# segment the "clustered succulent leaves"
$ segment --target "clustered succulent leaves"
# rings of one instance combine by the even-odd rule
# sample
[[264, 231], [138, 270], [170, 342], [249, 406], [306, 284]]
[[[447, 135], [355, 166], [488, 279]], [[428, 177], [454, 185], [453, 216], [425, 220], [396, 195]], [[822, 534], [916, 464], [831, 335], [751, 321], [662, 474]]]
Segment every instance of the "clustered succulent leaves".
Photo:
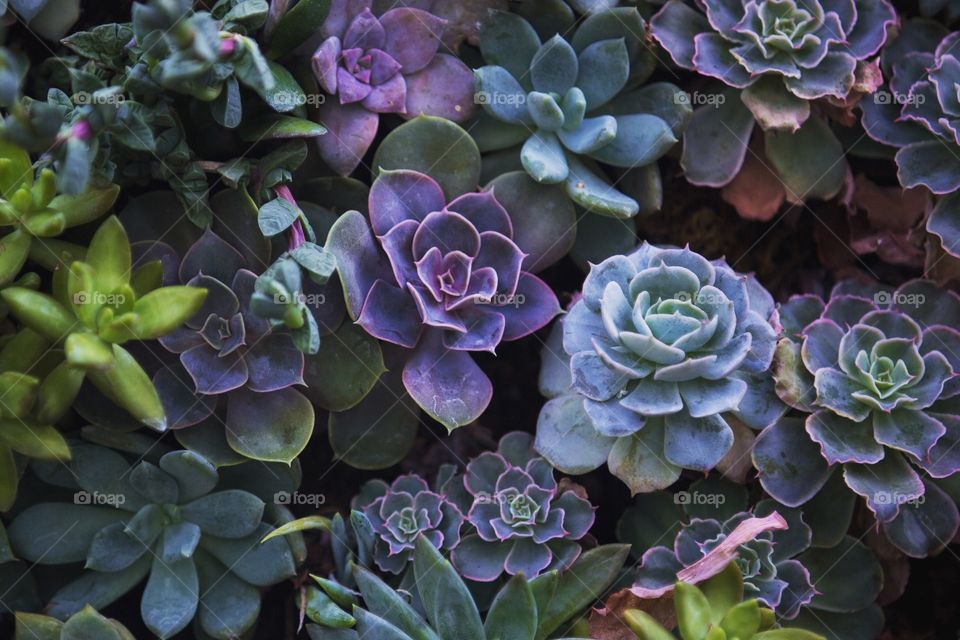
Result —
[[493, 123], [479, 129], [488, 138], [476, 136], [484, 151], [508, 147], [523, 142], [518, 154], [524, 170], [539, 184], [562, 184], [568, 197], [586, 210], [626, 219], [641, 211], [637, 200], [617, 189], [594, 165], [598, 163], [618, 168], [656, 171], [656, 160], [674, 146], [691, 110], [681, 99], [681, 89], [663, 82], [636, 89], [652, 71], [642, 49], [648, 30], [637, 9], [619, 8], [595, 13], [578, 26], [569, 41], [559, 33], [542, 42], [532, 25], [516, 14], [497, 12], [487, 19], [481, 31], [481, 50], [488, 65], [476, 69], [476, 97]]
[[[717, 466], [734, 444], [735, 432], [729, 420], [762, 430], [782, 411], [767, 375], [774, 353], [777, 320], [772, 298], [754, 278], [737, 274], [723, 260], [710, 261], [689, 249], [663, 248], [645, 244], [628, 256], [614, 256], [592, 267], [583, 285], [583, 294], [562, 320], [562, 335], [545, 345], [541, 389], [553, 399], [541, 410], [536, 449], [561, 470], [580, 474], [606, 463], [634, 492], [666, 488], [678, 478], [683, 468], [705, 472]], [[590, 450], [578, 450], [568, 445], [571, 435]]]
[[960, 537], [960, 243], [960, 4], [953, 0], [665, 0], [651, 4], [614, 0], [146, 0], [82, 3], [78, 0], [0, 0], [0, 587], [1, 629], [15, 639], [128, 640], [132, 638], [392, 640], [873, 640], [892, 635], [932, 637], [960, 625], [946, 554]]
[[[877, 89], [880, 72], [874, 59], [898, 20], [893, 6], [885, 0], [870, 0], [839, 3], [814, 1], [772, 0], [732, 3], [711, 0], [691, 6], [682, 0], [669, 0], [651, 20], [651, 32], [677, 65], [723, 83], [727, 88], [714, 100], [696, 110], [685, 133], [682, 165], [690, 183], [716, 187], [728, 186], [743, 169], [755, 172], [744, 179], [753, 181], [765, 172], [782, 184], [772, 207], [764, 209], [760, 203], [740, 204], [741, 215], [770, 218], [785, 198], [800, 202], [812, 198], [832, 199], [843, 187], [846, 169], [843, 147], [831, 128], [826, 109], [831, 101], [843, 105]], [[756, 123], [760, 128], [760, 145], [747, 149]]]

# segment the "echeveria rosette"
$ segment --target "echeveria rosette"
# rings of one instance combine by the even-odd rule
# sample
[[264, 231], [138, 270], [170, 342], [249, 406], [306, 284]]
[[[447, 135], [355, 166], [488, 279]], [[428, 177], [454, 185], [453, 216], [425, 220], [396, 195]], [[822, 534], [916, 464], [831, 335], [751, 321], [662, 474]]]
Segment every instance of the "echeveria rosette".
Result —
[[455, 57], [439, 51], [446, 21], [424, 10], [407, 7], [393, 7], [378, 17], [372, 10], [373, 0], [333, 0], [329, 15], [321, 28], [324, 40], [313, 55], [313, 68], [319, 84], [330, 96], [319, 108], [319, 119], [328, 130], [328, 134], [317, 138], [320, 155], [329, 167], [341, 175], [348, 175], [358, 166], [377, 133], [380, 115], [394, 113], [411, 117], [423, 113], [459, 121], [469, 118], [474, 108], [472, 100], [472, 75], [468, 67]]
[[[728, 417], [757, 430], [773, 422], [784, 410], [766, 373], [774, 355], [777, 321], [772, 296], [752, 277], [738, 274], [723, 260], [710, 261], [689, 249], [661, 248], [646, 243], [630, 255], [612, 257], [592, 267], [583, 285], [583, 296], [562, 320], [562, 352], [552, 340], [544, 351], [545, 369], [560, 382], [540, 385], [547, 395], [555, 396], [540, 413], [536, 448], [559, 469], [569, 473], [584, 473], [607, 462], [612, 472], [626, 482], [634, 493], [665, 488], [678, 478], [682, 468], [705, 472], [717, 466], [734, 444], [735, 434]], [[583, 440], [575, 453], [567, 450], [570, 436]]]
[[[267, 505], [259, 495], [237, 487], [208, 460], [193, 452], [180, 450], [134, 463], [107, 447], [86, 444], [75, 446], [68, 472], [34, 465], [33, 473], [56, 486], [75, 491], [72, 502], [35, 502], [18, 513], [8, 530], [10, 544], [17, 556], [35, 564], [59, 567], [59, 575], [49, 574], [46, 613], [64, 620], [86, 605], [104, 608], [146, 580], [140, 601], [140, 615], [150, 632], [163, 640], [175, 636], [193, 621], [204, 634], [214, 638], [241, 637], [256, 624], [262, 589], [296, 575], [297, 543], [291, 538], [260, 541], [273, 529], [272, 522], [293, 518], [291, 513], [275, 505]], [[242, 471], [255, 484], [270, 486], [280, 477], [275, 469], [260, 466]]]
[[372, 336], [410, 351], [403, 368], [403, 385], [422, 409], [450, 429], [472, 422], [486, 407], [492, 394], [491, 383], [468, 354], [479, 350], [494, 353], [498, 343], [524, 337], [544, 326], [560, 311], [556, 296], [543, 281], [521, 269], [525, 254], [513, 240], [513, 228], [510, 217], [491, 192], [464, 194], [447, 203], [441, 187], [430, 177], [414, 170], [381, 171], [371, 188], [369, 199], [369, 221], [355, 210], [340, 217], [330, 231], [327, 247], [335, 253], [351, 316]]
[[[207, 230], [187, 251], [170, 277], [208, 291], [202, 307], [178, 329], [159, 340], [164, 348], [178, 355], [180, 366], [165, 366], [155, 374], [154, 381], [176, 429], [187, 428], [212, 418], [222, 397], [226, 412], [224, 425], [227, 443], [238, 453], [255, 459], [290, 462], [305, 446], [313, 427], [314, 413], [311, 404], [295, 386], [303, 384], [304, 358], [289, 335], [272, 330], [268, 321], [250, 312], [250, 302], [258, 276], [247, 267], [245, 256], [213, 231]], [[173, 249], [165, 247], [164, 252], [173, 254]]]
[[929, 38], [930, 27], [928, 21], [912, 21], [904, 25], [904, 36], [912, 46], [900, 56], [884, 56], [885, 70], [889, 76], [887, 90], [880, 94], [885, 99], [862, 102], [862, 124], [867, 134], [875, 141], [897, 148], [896, 157], [899, 182], [905, 188], [922, 186], [942, 197], [928, 217], [927, 229], [941, 238], [944, 250], [956, 257], [960, 257], [960, 179], [960, 104], [955, 87], [960, 80], [960, 60], [956, 50], [960, 32], [952, 32], [935, 45]]
[[[764, 132], [762, 153], [785, 187], [778, 200], [802, 201], [807, 198], [833, 198], [842, 188], [847, 171], [842, 146], [831, 130], [826, 118], [814, 109], [813, 100], [846, 102], [850, 97], [876, 88], [868, 80], [870, 60], [886, 41], [888, 31], [898, 22], [895, 11], [886, 0], [862, 0], [797, 2], [793, 0], [752, 0], [744, 2], [707, 1], [692, 5], [679, 0], [670, 0], [651, 20], [651, 32], [677, 65], [725, 83], [724, 101], [718, 105], [709, 104], [696, 110], [685, 133], [682, 163], [687, 179], [697, 185], [725, 187], [743, 170], [761, 171], [763, 164], [744, 159], [759, 152], [747, 149], [756, 122]], [[770, 217], [777, 211], [749, 211], [744, 207], [743, 215]]]
[[360, 509], [374, 532], [373, 558], [379, 568], [390, 573], [399, 574], [405, 569], [412, 558], [417, 538], [423, 534], [437, 549], [448, 551], [456, 547], [460, 541], [460, 530], [465, 518], [458, 508], [444, 496], [431, 490], [426, 481], [417, 475], [409, 474], [398, 477], [389, 485], [380, 480], [373, 480], [363, 486], [353, 505], [353, 509]]
[[518, 153], [524, 170], [539, 184], [562, 184], [569, 199], [590, 211], [621, 218], [635, 216], [641, 208], [637, 200], [612, 185], [595, 163], [626, 169], [651, 166], [675, 144], [690, 112], [679, 89], [664, 82], [624, 95], [647, 77], [651, 69], [638, 63], [647, 27], [636, 8], [618, 8], [593, 14], [580, 25], [569, 42], [558, 34], [542, 43], [534, 28], [519, 15], [494, 11], [481, 28], [480, 48], [488, 65], [475, 70], [477, 97], [485, 111], [475, 135], [483, 151], [504, 149], [523, 143]]
[[833, 474], [841, 472], [848, 488], [863, 497], [890, 539], [908, 555], [921, 557], [937, 551], [953, 537], [960, 523], [955, 503], [934, 481], [954, 475], [960, 467], [956, 444], [960, 437], [960, 335], [954, 326], [960, 314], [960, 298], [926, 281], [912, 281], [897, 289], [869, 288], [849, 282], [836, 285], [827, 304], [813, 296], [797, 296], [781, 307], [785, 334], [777, 346], [776, 387], [783, 401], [808, 415], [804, 421], [788, 416], [774, 423], [758, 437], [752, 456], [764, 488], [780, 502], [795, 507], [814, 497]]
[[502, 438], [496, 452], [486, 452], [470, 461], [463, 476], [455, 476], [450, 483], [461, 483], [465, 492], [458, 486], [450, 492], [465, 502], [469, 530], [451, 554], [451, 560], [461, 575], [470, 580], [488, 582], [495, 580], [505, 572], [510, 575], [522, 574], [530, 580], [546, 571], [568, 568], [581, 554], [580, 540], [587, 534], [594, 521], [594, 507], [574, 490], [560, 488], [555, 480], [553, 468], [545, 459], [536, 455], [532, 448], [532, 436], [522, 432], [512, 432]]

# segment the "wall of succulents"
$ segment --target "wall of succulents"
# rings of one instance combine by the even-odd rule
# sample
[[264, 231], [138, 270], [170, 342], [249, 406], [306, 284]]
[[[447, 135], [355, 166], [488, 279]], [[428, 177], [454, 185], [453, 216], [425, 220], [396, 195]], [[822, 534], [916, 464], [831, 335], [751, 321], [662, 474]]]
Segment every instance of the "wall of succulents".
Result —
[[294, 640], [899, 640], [957, 638], [960, 578], [960, 369], [960, 4], [946, 0], [21, 0], [0, 1], [0, 636], [20, 640]]

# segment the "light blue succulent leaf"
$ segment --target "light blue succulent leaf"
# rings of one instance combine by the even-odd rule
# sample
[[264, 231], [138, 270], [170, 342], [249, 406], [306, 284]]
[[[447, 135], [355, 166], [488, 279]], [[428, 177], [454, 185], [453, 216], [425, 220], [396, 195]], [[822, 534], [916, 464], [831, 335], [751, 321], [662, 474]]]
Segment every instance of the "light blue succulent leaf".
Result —
[[664, 427], [662, 418], [648, 419], [644, 428], [631, 436], [617, 439], [609, 454], [608, 465], [611, 472], [628, 486], [632, 494], [643, 493], [664, 489], [674, 483], [680, 476], [681, 468], [668, 460], [664, 454]]
[[563, 149], [556, 135], [548, 131], [537, 131], [527, 139], [521, 150], [521, 161], [524, 168], [535, 181], [546, 184], [557, 184], [568, 178], [569, 170]]
[[575, 395], [565, 395], [550, 400], [543, 406], [538, 417], [535, 444], [536, 451], [562, 472], [577, 475], [594, 470], [605, 462], [616, 439], [601, 434], [595, 429], [583, 406], [583, 399]]
[[691, 417], [696, 418], [702, 418], [725, 412], [737, 410], [747, 390], [748, 386], [746, 382], [733, 376], [722, 380], [695, 379], [680, 383], [678, 386], [685, 405]]
[[576, 83], [578, 72], [578, 63], [576, 54], [571, 45], [558, 34], [544, 42], [533, 58], [530, 68], [530, 74], [534, 89], [546, 93], [555, 93], [563, 96]]
[[150, 570], [152, 557], [146, 554], [130, 566], [116, 572], [100, 572], [92, 571], [83, 573], [79, 578], [68, 583], [56, 591], [45, 608], [45, 614], [64, 620], [88, 605], [101, 610], [141, 583]]
[[141, 617], [150, 631], [163, 640], [174, 636], [186, 627], [195, 615], [199, 600], [198, 578], [195, 564], [191, 558], [172, 563], [166, 563], [159, 558], [155, 558], [141, 601]]
[[570, 171], [565, 182], [566, 193], [574, 202], [588, 211], [617, 218], [629, 218], [635, 216], [639, 210], [639, 205], [637, 201], [618, 190], [603, 178], [597, 175], [575, 156], [567, 155], [567, 163]]
[[648, 377], [637, 381], [629, 394], [623, 397], [620, 402], [625, 408], [645, 416], [659, 416], [671, 414], [680, 411], [683, 407], [683, 402], [677, 382], [663, 382]]
[[167, 523], [167, 517], [163, 510], [161, 505], [151, 504], [143, 507], [129, 520], [126, 523], [125, 527], [127, 534], [141, 541], [148, 545], [152, 544], [162, 532]]
[[199, 580], [201, 605], [197, 613], [200, 625], [204, 632], [214, 638], [239, 638], [252, 628], [259, 616], [261, 604], [260, 592], [230, 572], [207, 554], [199, 553], [195, 558]]
[[785, 414], [789, 408], [779, 397], [776, 392], [774, 379], [768, 374], [755, 374], [739, 372], [733, 375], [747, 383], [747, 390], [743, 397], [737, 410], [733, 412], [738, 419], [752, 429], [760, 430], [770, 425]]
[[871, 410], [870, 406], [857, 400], [854, 394], [865, 391], [863, 387], [844, 373], [836, 369], [823, 368], [816, 372], [814, 380], [814, 386], [816, 390], [816, 404], [829, 409], [833, 412], [855, 422], [863, 422], [870, 414]]
[[880, 462], [868, 465], [852, 463], [845, 464], [843, 468], [845, 481], [852, 490], [866, 499], [866, 504], [874, 513], [879, 521], [883, 523], [889, 522], [897, 516], [902, 506], [922, 496], [924, 491], [924, 486], [919, 476], [902, 455], [897, 452], [888, 450]]
[[627, 48], [624, 38], [595, 41], [579, 52], [579, 70], [576, 86], [582, 90], [586, 99], [587, 109], [591, 111], [607, 103], [623, 89], [629, 76], [630, 62]]
[[564, 113], [559, 103], [550, 94], [534, 91], [527, 94], [527, 108], [533, 119], [534, 123], [540, 130], [553, 132], [564, 126], [565, 120]]
[[95, 536], [101, 529], [126, 517], [125, 513], [114, 508], [63, 503], [39, 503], [28, 507], [19, 513], [8, 527], [7, 532], [11, 546], [16, 556], [25, 561], [52, 565], [83, 561]]
[[569, 355], [585, 351], [594, 352], [593, 341], [595, 337], [604, 337], [605, 329], [602, 323], [600, 314], [588, 307], [586, 296], [572, 306], [568, 313], [563, 319], [563, 349]]
[[683, 132], [693, 112], [688, 94], [675, 85], [667, 82], [654, 82], [619, 95], [606, 105], [602, 111], [614, 115], [623, 115], [641, 113], [654, 115], [661, 118], [669, 124], [675, 136], [679, 138]]
[[262, 523], [250, 537], [236, 539], [218, 538], [204, 535], [201, 540], [200, 547], [212, 555], [235, 574], [246, 582], [259, 587], [266, 587], [293, 576], [296, 572], [293, 556], [288, 543], [282, 538], [274, 538], [262, 543], [258, 542], [273, 529], [268, 525]]
[[615, 341], [619, 339], [619, 335], [625, 331], [634, 331], [635, 327], [633, 318], [634, 310], [627, 298], [621, 283], [617, 282], [608, 282], [603, 290], [600, 302], [601, 312], [601, 319], [609, 339]]
[[803, 329], [804, 339], [801, 348], [801, 356], [803, 363], [810, 372], [814, 373], [822, 368], [835, 368], [838, 364], [840, 345], [844, 332], [840, 326], [831, 320], [824, 318], [815, 320]]
[[224, 490], [204, 496], [181, 507], [181, 514], [185, 520], [197, 524], [204, 533], [224, 538], [239, 538], [250, 535], [259, 525], [263, 516], [264, 502], [252, 494], [241, 490]]
[[595, 429], [604, 436], [617, 437], [628, 436], [642, 429], [645, 423], [645, 417], [626, 408], [616, 399], [600, 402], [584, 399], [584, 411], [589, 417]]
[[548, 398], [557, 397], [568, 392], [572, 383], [569, 358], [563, 348], [563, 322], [557, 322], [551, 329], [546, 342], [541, 350], [541, 365], [538, 378], [538, 388], [541, 394]]
[[600, 311], [600, 302], [608, 283], [613, 282], [619, 283], [625, 290], [637, 273], [637, 266], [626, 256], [618, 255], [611, 257], [596, 265], [592, 265], [585, 279], [583, 287], [583, 304], [594, 311]]
[[740, 326], [744, 333], [752, 336], [750, 350], [740, 366], [743, 370], [755, 373], [766, 371], [771, 365], [776, 346], [777, 335], [770, 323], [758, 314], [751, 310], [745, 317], [741, 317]]
[[638, 357], [632, 352], [620, 346], [610, 346], [594, 338], [594, 347], [597, 353], [607, 366], [616, 371], [630, 380], [639, 379], [649, 376], [655, 369], [655, 365]]
[[930, 132], [916, 121], [899, 121], [902, 106], [892, 102], [886, 103], [873, 99], [861, 100], [862, 115], [861, 120], [864, 130], [871, 139], [886, 145], [901, 147], [930, 139]]
[[163, 535], [160, 546], [160, 557], [164, 562], [173, 563], [192, 557], [201, 537], [201, 528], [195, 524], [190, 522], [178, 522], [170, 525], [164, 529]]
[[902, 506], [899, 514], [891, 521], [883, 525], [884, 532], [894, 545], [910, 557], [923, 558], [939, 553], [945, 546], [956, 535], [960, 522], [957, 506], [948, 494], [931, 481], [923, 480], [924, 492], [922, 500], [917, 500]]
[[147, 461], [141, 461], [130, 473], [130, 482], [134, 489], [152, 503], [163, 504], [177, 504], [179, 500], [179, 490], [177, 481], [158, 467]]
[[665, 344], [652, 335], [643, 335], [633, 332], [622, 332], [620, 336], [621, 344], [638, 356], [662, 365], [671, 365], [683, 363], [685, 354], [679, 349]]
[[477, 100], [482, 106], [486, 112], [498, 120], [515, 125], [531, 125], [533, 121], [526, 107], [526, 99], [527, 93], [514, 76], [505, 68], [498, 66], [485, 66], [474, 71]]
[[706, 472], [712, 469], [726, 454], [733, 445], [734, 439], [733, 431], [722, 416], [718, 415], [696, 418], [684, 412], [678, 412], [665, 417], [665, 456], [672, 463], [681, 467]]
[[873, 603], [883, 586], [883, 572], [877, 559], [865, 545], [851, 536], [845, 536], [841, 543], [831, 548], [814, 548], [796, 558], [810, 573], [811, 580], [818, 591], [811, 602], [811, 607], [817, 610], [837, 612], [852, 612], [866, 607]]
[[565, 147], [576, 154], [590, 154], [610, 143], [617, 136], [617, 120], [611, 116], [599, 116], [597, 117], [583, 119], [579, 126], [574, 129], [565, 128], [556, 133]]
[[572, 356], [570, 363], [572, 378], [571, 390], [581, 394], [588, 398], [601, 402], [608, 400], [620, 392], [629, 380], [627, 376], [609, 367], [596, 353], [580, 352]]
[[613, 141], [589, 154], [596, 160], [618, 167], [631, 168], [649, 164], [664, 155], [677, 141], [669, 124], [657, 116], [649, 114], [617, 115], [617, 134]]
[[576, 87], [571, 87], [563, 97], [560, 104], [564, 114], [564, 129], [570, 131], [577, 129], [583, 121], [587, 106], [586, 99], [582, 90]]
[[136, 511], [145, 504], [144, 499], [130, 485], [129, 473], [130, 465], [120, 454], [107, 448], [93, 445], [82, 445], [71, 448], [72, 458], [70, 466], [81, 488], [90, 494], [99, 494], [113, 497], [113, 504], [127, 511]]
[[783, 417], [761, 432], [754, 444], [752, 455], [754, 466], [759, 470], [762, 487], [773, 497], [787, 506], [796, 507], [810, 500], [826, 482], [830, 475], [831, 469], [820, 453], [819, 447], [810, 439], [805, 430], [803, 421], [793, 417]]
[[946, 427], [936, 418], [921, 411], [896, 409], [888, 413], [884, 412], [875, 412], [873, 416], [873, 431], [875, 439], [879, 444], [908, 453], [920, 460], [925, 460], [929, 458], [929, 451], [946, 432]]
[[505, 68], [514, 78], [523, 79], [527, 76], [530, 64], [540, 45], [540, 39], [531, 25], [518, 14], [505, 11], [493, 11], [480, 25], [480, 48], [485, 62]]
[[218, 479], [217, 468], [197, 453], [187, 450], [169, 452], [160, 458], [159, 467], [175, 478], [178, 484], [180, 500], [185, 503], [208, 493], [216, 486]]
[[101, 529], [93, 538], [86, 559], [85, 568], [95, 571], [117, 571], [127, 568], [139, 559], [153, 542], [153, 539], [141, 541], [126, 532], [124, 523], [117, 522]]
[[[716, 106], [707, 105], [694, 110], [684, 132], [681, 165], [689, 182], [701, 186], [722, 187], [729, 183], [740, 172], [754, 126], [754, 117], [740, 99], [738, 91], [728, 88], [723, 91], [724, 101]], [[672, 0], [671, 4], [681, 4], [676, 0]]]
[[[797, 202], [811, 199], [830, 199], [838, 193], [842, 187], [847, 170], [843, 147], [825, 121], [820, 118], [810, 118], [794, 133], [769, 130], [765, 135], [765, 154], [786, 188], [789, 197]], [[955, 161], [960, 168], [960, 160]]]

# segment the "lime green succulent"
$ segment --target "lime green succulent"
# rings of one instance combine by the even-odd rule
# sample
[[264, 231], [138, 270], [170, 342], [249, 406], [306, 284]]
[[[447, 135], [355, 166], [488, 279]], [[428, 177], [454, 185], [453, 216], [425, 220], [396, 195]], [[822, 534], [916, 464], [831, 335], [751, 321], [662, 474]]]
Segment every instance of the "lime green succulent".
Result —
[[[731, 563], [725, 570], [697, 586], [681, 581], [676, 583], [673, 594], [677, 630], [682, 640], [825, 640], [822, 636], [806, 630], [795, 628], [777, 628], [773, 611], [761, 605], [757, 599], [743, 600], [743, 578], [735, 563]], [[625, 611], [625, 621], [640, 640], [675, 640], [676, 636], [645, 611], [635, 610]]]
[[64, 640], [80, 638], [95, 638], [99, 640], [135, 640], [133, 634], [117, 620], [106, 618], [88, 605], [65, 621], [39, 614], [20, 612], [16, 613], [16, 621], [15, 640]]
[[62, 345], [67, 365], [83, 373], [63, 376], [59, 399], [66, 408], [76, 395], [83, 380], [87, 378], [107, 396], [141, 422], [158, 430], [166, 429], [166, 419], [162, 404], [150, 378], [129, 352], [120, 345], [131, 340], [150, 340], [166, 335], [200, 310], [208, 292], [203, 288], [185, 286], [162, 286], [162, 268], [159, 261], [147, 263], [133, 271], [130, 245], [125, 230], [117, 218], [112, 216], [105, 221], [94, 235], [83, 261], [75, 260], [66, 269], [58, 270], [54, 277], [54, 296], [16, 286], [6, 288], [0, 294], [13, 316], [28, 328], [57, 345]]
[[12, 231], [0, 239], [0, 286], [6, 286], [17, 278], [28, 257], [51, 269], [57, 264], [56, 257], [66, 245], [62, 242], [49, 240], [69, 228], [90, 222], [100, 217], [112, 207], [119, 193], [119, 187], [115, 184], [103, 189], [89, 189], [77, 195], [57, 194], [57, 175], [49, 168], [42, 169], [36, 179], [29, 156], [23, 149], [11, 144], [0, 142], [0, 226], [13, 227]]

